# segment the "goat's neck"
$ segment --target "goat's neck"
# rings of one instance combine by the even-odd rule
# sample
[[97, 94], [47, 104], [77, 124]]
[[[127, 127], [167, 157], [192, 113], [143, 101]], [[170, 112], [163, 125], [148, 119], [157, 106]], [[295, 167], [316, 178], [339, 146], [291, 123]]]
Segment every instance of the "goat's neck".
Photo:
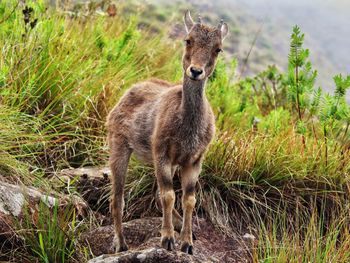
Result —
[[184, 74], [183, 87], [182, 102], [181, 107], [182, 105], [183, 122], [193, 129], [196, 129], [201, 124], [205, 110], [205, 94], [204, 89], [206, 80], [195, 81], [190, 79], [186, 74]]

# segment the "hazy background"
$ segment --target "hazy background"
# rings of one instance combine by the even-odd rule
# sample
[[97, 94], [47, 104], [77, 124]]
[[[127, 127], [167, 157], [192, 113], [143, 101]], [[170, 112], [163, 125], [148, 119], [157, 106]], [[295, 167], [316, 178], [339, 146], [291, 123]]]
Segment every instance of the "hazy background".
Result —
[[[164, 23], [163, 28], [170, 27], [176, 28], [176, 31], [183, 30], [182, 17], [184, 10], [190, 9], [194, 18], [199, 12], [202, 16], [204, 21], [214, 25], [222, 18], [229, 24], [230, 34], [225, 43], [225, 56], [229, 59], [233, 57], [237, 58], [239, 62], [238, 75], [248, 76], [256, 74], [272, 63], [282, 69], [286, 68], [288, 57], [291, 31], [294, 25], [298, 25], [305, 34], [305, 47], [310, 49], [310, 58], [314, 67], [318, 72], [317, 84], [327, 91], [332, 92], [334, 88], [333, 75], [341, 73], [345, 75], [350, 73], [350, 1], [346, 0], [203, 0], [199, 1], [189, 0], [154, 0], [132, 1], [120, 0], [115, 2], [118, 6], [119, 2], [149, 6], [141, 24], [160, 25]], [[247, 65], [242, 68], [256, 36], [257, 40], [251, 51]], [[71, 0], [75, 2], [91, 2], [86, 0]], [[350, 103], [350, 97], [348, 93], [348, 100]], [[182, 37], [180, 33], [177, 37]]]
[[[322, 69], [320, 74], [325, 75], [320, 79], [331, 79], [333, 75], [338, 73], [349, 74], [350, 72], [350, 1], [340, 0], [292, 0], [251, 0], [247, 1], [239, 0], [231, 0], [230, 2], [238, 4], [246, 8], [247, 13], [264, 22], [262, 34], [270, 34], [271, 39], [275, 35], [267, 30], [271, 25], [275, 26], [276, 30], [283, 31], [290, 28], [296, 24], [300, 26], [306, 35], [306, 44], [311, 50], [311, 58], [314, 62], [316, 68]], [[322, 58], [317, 58], [318, 54]], [[321, 64], [322, 62], [326, 65]]]
[[224, 18], [230, 26], [230, 35], [225, 45], [226, 56], [233, 56], [238, 58], [241, 66], [248, 53], [257, 34], [258, 38], [249, 57], [247, 68], [242, 75], [252, 75], [264, 69], [270, 64], [275, 64], [282, 69], [286, 68], [289, 49], [290, 34], [294, 25], [298, 25], [305, 34], [305, 47], [310, 49], [310, 58], [318, 72], [317, 84], [327, 91], [332, 92], [334, 88], [333, 79], [334, 74], [350, 74], [350, 1], [342, 0], [222, 0], [186, 1], [178, 0], [171, 3], [165, 0], [152, 0], [147, 2], [155, 5], [177, 6], [180, 13], [180, 7], [188, 6], [194, 14], [199, 13], [210, 23], [216, 23], [220, 18]]
[[350, 1], [342, 0], [216, 0], [214, 1], [202, 1], [198, 3], [191, 1], [193, 6], [201, 12], [214, 12], [228, 20], [232, 30], [227, 46], [242, 64], [257, 34], [258, 38], [249, 58], [248, 67], [243, 75], [248, 75], [256, 73], [270, 64], [275, 64], [282, 68], [286, 68], [289, 49], [289, 39], [293, 25], [298, 25], [305, 34], [305, 46], [310, 49], [310, 58], [319, 74], [317, 83], [325, 90], [331, 92], [334, 87], [332, 78], [336, 74], [350, 74]]

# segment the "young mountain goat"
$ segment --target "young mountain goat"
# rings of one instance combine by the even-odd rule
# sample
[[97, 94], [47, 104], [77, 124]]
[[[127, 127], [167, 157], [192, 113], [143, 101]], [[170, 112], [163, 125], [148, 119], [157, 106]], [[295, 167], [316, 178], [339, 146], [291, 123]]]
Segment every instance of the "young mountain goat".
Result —
[[[194, 23], [188, 10], [184, 17], [187, 34], [185, 41], [186, 45], [183, 58], [183, 65], [184, 73], [182, 85], [174, 85], [162, 80], [151, 80], [134, 85], [121, 99], [108, 116], [108, 138], [110, 149], [110, 166], [112, 173], [112, 201], [111, 205], [116, 234], [115, 239], [117, 252], [128, 250], [122, 231], [122, 218], [124, 202], [124, 187], [125, 177], [130, 156], [133, 152], [142, 160], [154, 165], [162, 207], [163, 217], [161, 231], [161, 246], [169, 250], [174, 250], [174, 230], [180, 230], [181, 252], [193, 254], [192, 228], [192, 213], [196, 203], [195, 188], [201, 168], [204, 153], [214, 135], [215, 129], [214, 116], [204, 90], [206, 81], [213, 71], [218, 54], [222, 51], [222, 42], [228, 32], [227, 24], [221, 21], [218, 27], [213, 28], [202, 24], [200, 18]], [[182, 191], [183, 220], [174, 208], [175, 196], [173, 188], [173, 175], [178, 166], [180, 170]]]

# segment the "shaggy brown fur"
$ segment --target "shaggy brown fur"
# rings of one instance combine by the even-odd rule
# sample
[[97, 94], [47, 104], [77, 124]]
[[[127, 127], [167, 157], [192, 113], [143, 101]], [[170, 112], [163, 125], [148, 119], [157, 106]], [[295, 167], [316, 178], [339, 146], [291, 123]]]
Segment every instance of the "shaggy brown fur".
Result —
[[[122, 218], [124, 202], [123, 190], [125, 177], [130, 156], [133, 152], [143, 161], [153, 164], [155, 168], [163, 214], [161, 234], [161, 245], [171, 251], [174, 247], [174, 222], [176, 231], [181, 229], [181, 251], [193, 254], [192, 225], [192, 213], [196, 202], [195, 193], [195, 188], [201, 168], [203, 157], [207, 147], [214, 135], [215, 127], [214, 116], [209, 103], [206, 98], [204, 89], [206, 80], [213, 71], [218, 54], [221, 50], [223, 40], [227, 33], [227, 25], [221, 22], [218, 27], [212, 28], [192, 21], [189, 12], [186, 12], [184, 19], [188, 34], [185, 40], [186, 46], [183, 58], [184, 79], [182, 85], [174, 85], [165, 81], [154, 79], [134, 85], [120, 100], [108, 117], [108, 138], [110, 149], [110, 166], [112, 173], [112, 202], [111, 206], [114, 219], [116, 235], [116, 251], [123, 251], [128, 249], [122, 233]], [[178, 166], [181, 172], [183, 220], [174, 208], [175, 194], [173, 188], [173, 175]]]

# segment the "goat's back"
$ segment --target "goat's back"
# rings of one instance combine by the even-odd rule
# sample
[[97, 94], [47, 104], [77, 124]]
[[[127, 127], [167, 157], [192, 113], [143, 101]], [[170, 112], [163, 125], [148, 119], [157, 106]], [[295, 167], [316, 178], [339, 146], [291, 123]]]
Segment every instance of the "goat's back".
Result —
[[151, 163], [152, 161], [151, 144], [151, 138], [154, 128], [156, 116], [162, 103], [164, 105], [164, 97], [175, 97], [166, 93], [176, 93], [181, 91], [181, 87], [159, 79], [152, 79], [150, 80], [136, 84], [127, 91], [122, 97], [117, 105], [113, 109], [108, 116], [107, 125], [109, 136], [109, 138], [116, 136], [123, 136], [129, 144], [129, 146], [139, 158], [146, 162]]

